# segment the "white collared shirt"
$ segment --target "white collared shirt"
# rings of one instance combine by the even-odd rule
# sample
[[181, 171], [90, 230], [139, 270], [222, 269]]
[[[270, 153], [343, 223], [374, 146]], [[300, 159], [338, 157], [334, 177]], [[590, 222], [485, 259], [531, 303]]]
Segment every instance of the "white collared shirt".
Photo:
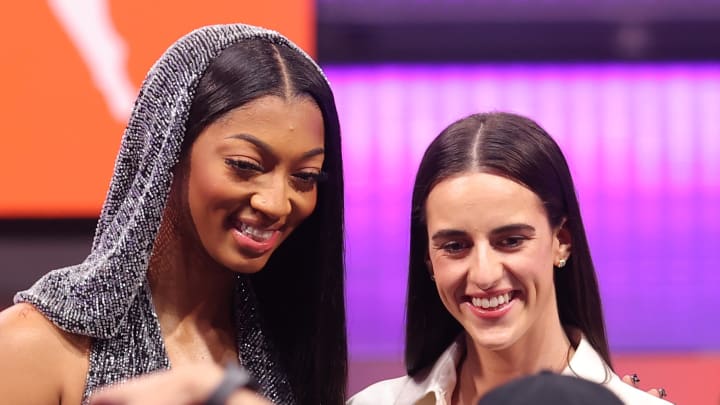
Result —
[[[457, 378], [456, 371], [465, 352], [464, 339], [460, 337], [450, 345], [431, 368], [422, 371], [414, 377], [406, 376], [378, 382], [364, 389], [348, 400], [347, 405], [450, 405]], [[583, 335], [573, 356], [562, 374], [574, 376], [602, 384], [620, 398], [627, 405], [669, 405], [670, 403], [631, 386], [622, 381], [605, 363], [601, 356], [597, 353]]]

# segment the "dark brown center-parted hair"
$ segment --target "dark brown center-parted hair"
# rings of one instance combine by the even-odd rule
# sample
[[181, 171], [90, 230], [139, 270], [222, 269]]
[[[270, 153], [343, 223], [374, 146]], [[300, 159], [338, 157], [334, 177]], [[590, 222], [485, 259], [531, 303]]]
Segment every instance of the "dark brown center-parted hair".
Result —
[[324, 124], [324, 160], [322, 170], [328, 175], [317, 187], [317, 203], [313, 212], [278, 248], [261, 271], [251, 276], [263, 323], [288, 377], [299, 404], [339, 405], [344, 403], [347, 373], [347, 353], [344, 292], [344, 200], [340, 126], [333, 94], [324, 76], [308, 59], [289, 47], [259, 39], [253, 39], [239, 42], [229, 47], [213, 60], [199, 82], [190, 111], [182, 155], [186, 157], [192, 144], [202, 130], [232, 110], [264, 96], [272, 95], [287, 99], [306, 98], [315, 102], [321, 111]]
[[554, 280], [559, 315], [562, 326], [578, 328], [611, 368], [611, 364], [597, 280], [571, 175], [565, 158], [556, 142], [538, 125], [530, 119], [510, 113], [495, 112], [471, 115], [450, 125], [430, 144], [421, 161], [413, 189], [411, 219], [410, 252], [406, 316], [405, 358], [407, 373], [412, 376], [421, 370], [432, 365], [462, 330], [462, 326], [446, 310], [428, 273], [428, 239], [425, 215], [425, 205], [429, 194], [435, 185], [444, 180], [463, 173], [484, 172], [502, 176], [521, 184], [536, 194], [543, 203], [551, 227], [564, 226], [571, 234], [572, 252], [563, 271], [555, 271]]

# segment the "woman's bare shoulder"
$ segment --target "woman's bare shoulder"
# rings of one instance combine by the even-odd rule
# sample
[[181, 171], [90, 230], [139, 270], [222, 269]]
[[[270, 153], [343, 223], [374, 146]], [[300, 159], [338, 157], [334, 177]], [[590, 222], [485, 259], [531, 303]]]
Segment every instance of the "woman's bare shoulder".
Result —
[[87, 355], [90, 345], [89, 338], [74, 335], [61, 330], [32, 305], [24, 303], [11, 306], [0, 313], [0, 359], [0, 379], [3, 383], [0, 388], [0, 397], [13, 403], [69, 403], [62, 399], [68, 391], [75, 397], [82, 394], [84, 378], [81, 374], [83, 370], [87, 372]]
[[74, 352], [78, 350], [84, 351], [90, 339], [63, 331], [56, 326], [37, 309], [33, 305], [26, 303], [18, 303], [0, 312], [0, 339], [3, 343], [8, 344], [17, 349], [27, 348], [31, 347], [36, 350], [49, 351]]

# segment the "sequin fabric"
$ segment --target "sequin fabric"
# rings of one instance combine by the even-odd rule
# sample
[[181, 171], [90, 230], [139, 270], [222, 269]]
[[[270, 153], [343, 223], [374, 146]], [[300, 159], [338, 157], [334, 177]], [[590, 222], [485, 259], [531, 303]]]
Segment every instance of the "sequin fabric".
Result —
[[[93, 338], [83, 403], [87, 403], [89, 395], [98, 388], [149, 372], [170, 367], [158, 320], [152, 304], [146, 274], [153, 243], [159, 228], [172, 177], [171, 170], [178, 161], [187, 118], [198, 81], [209, 64], [222, 50], [237, 42], [249, 39], [260, 39], [291, 48], [311, 60], [303, 51], [277, 32], [246, 25], [234, 24], [203, 27], [188, 34], [174, 43], [152, 67], [145, 78], [122, 139], [109, 190], [104, 203], [89, 256], [80, 264], [51, 271], [26, 290], [16, 294], [14, 301], [31, 303], [62, 330]], [[263, 334], [252, 287], [246, 279], [238, 277], [236, 291], [236, 321], [240, 362], [256, 377], [266, 397], [279, 404], [295, 404], [289, 381], [277, 363], [270, 343]]]

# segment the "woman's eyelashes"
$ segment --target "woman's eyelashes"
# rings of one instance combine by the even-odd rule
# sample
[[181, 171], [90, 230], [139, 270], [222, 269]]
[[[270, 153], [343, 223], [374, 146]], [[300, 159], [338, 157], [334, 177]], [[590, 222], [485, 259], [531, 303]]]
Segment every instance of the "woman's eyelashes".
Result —
[[249, 174], [262, 173], [266, 170], [263, 167], [253, 162], [247, 160], [226, 158], [225, 163], [233, 169], [240, 174]]
[[312, 191], [318, 182], [324, 181], [327, 177], [326, 173], [321, 171], [315, 172], [306, 171], [303, 171], [293, 174], [294, 185], [298, 191], [304, 191], [302, 192]]
[[467, 241], [455, 240], [451, 240], [440, 244], [435, 248], [450, 256], [457, 256], [461, 255], [465, 252], [471, 247], [471, 243]]
[[327, 174], [321, 171], [317, 172], [312, 171], [303, 171], [293, 174], [293, 175], [297, 180], [307, 184], [311, 184], [313, 185], [318, 183], [327, 179]]
[[494, 244], [500, 249], [508, 250], [512, 250], [520, 248], [529, 238], [529, 237], [522, 235], [515, 235], [499, 238], [498, 238]]
[[[473, 242], [466, 240], [451, 240], [439, 243], [434, 248], [441, 251], [448, 256], [457, 257], [464, 255], [473, 247]], [[521, 248], [530, 238], [530, 237], [522, 235], [512, 235], [498, 238], [491, 242], [493, 247], [498, 250], [509, 251], [513, 251]]]
[[[298, 171], [298, 172], [291, 174], [291, 182], [294, 188], [303, 192], [312, 190], [318, 182], [321, 182], [327, 179], [327, 173], [320, 171]], [[226, 158], [225, 163], [232, 168], [234, 172], [244, 178], [248, 178], [253, 176], [262, 174], [268, 172], [265, 168], [259, 164], [248, 160]]]

